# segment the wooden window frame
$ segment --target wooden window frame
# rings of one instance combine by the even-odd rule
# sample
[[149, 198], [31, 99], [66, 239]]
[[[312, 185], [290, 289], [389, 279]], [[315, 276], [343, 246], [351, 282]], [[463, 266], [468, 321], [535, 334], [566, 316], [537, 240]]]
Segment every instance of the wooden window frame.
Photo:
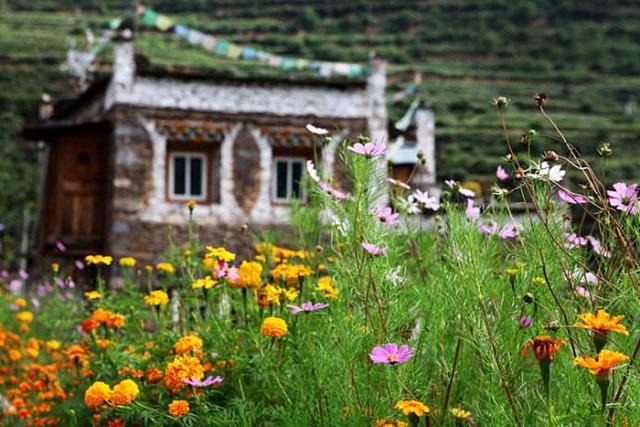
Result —
[[[189, 200], [194, 200], [203, 204], [219, 204], [219, 195], [220, 175], [218, 169], [220, 152], [219, 147], [212, 144], [198, 143], [173, 143], [169, 142], [166, 149], [165, 178], [165, 197], [168, 202], [179, 203], [183, 203]], [[174, 187], [173, 179], [174, 179], [173, 159], [177, 156], [184, 156], [188, 158], [198, 157], [202, 158], [204, 164], [202, 177], [203, 193], [202, 197], [194, 197], [191, 195], [177, 195], [173, 193]], [[190, 162], [188, 162], [190, 169]]]
[[[273, 203], [284, 205], [289, 204], [295, 201], [298, 201], [306, 204], [307, 198], [306, 189], [301, 185], [305, 175], [307, 157], [285, 156], [274, 156], [272, 163], [271, 195]], [[277, 195], [277, 182], [278, 178], [277, 169], [277, 164], [280, 162], [287, 162], [287, 198], [279, 198]], [[301, 192], [301, 198], [292, 198], [291, 194], [293, 191], [293, 175], [292, 171], [294, 163], [300, 163], [302, 170], [300, 186]]]

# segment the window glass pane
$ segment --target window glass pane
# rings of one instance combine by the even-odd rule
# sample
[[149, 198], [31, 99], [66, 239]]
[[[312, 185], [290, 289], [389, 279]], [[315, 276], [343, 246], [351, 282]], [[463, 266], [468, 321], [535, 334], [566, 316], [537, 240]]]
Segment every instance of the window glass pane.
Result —
[[301, 186], [302, 172], [303, 168], [302, 167], [302, 163], [298, 161], [294, 161], [292, 164], [292, 185], [291, 198], [301, 198]]
[[190, 185], [191, 183], [190, 191], [190, 195], [197, 196], [203, 196], [202, 180], [203, 170], [204, 168], [203, 159], [198, 157], [194, 157], [190, 159], [191, 163], [190, 172]]
[[173, 182], [174, 186], [173, 190], [173, 194], [178, 195], [186, 195], [186, 161], [185, 157], [179, 156], [175, 156], [173, 159]]
[[287, 199], [287, 184], [288, 180], [287, 167], [287, 163], [279, 160], [276, 164], [276, 197], [280, 199]]

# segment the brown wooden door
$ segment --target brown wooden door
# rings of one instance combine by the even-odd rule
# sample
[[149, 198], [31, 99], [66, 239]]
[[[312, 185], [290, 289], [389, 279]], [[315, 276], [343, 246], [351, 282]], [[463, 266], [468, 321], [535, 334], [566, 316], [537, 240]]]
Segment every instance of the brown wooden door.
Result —
[[103, 132], [80, 132], [64, 135], [54, 144], [51, 160], [50, 178], [54, 181], [48, 198], [48, 210], [51, 216], [45, 223], [49, 223], [45, 239], [49, 241], [62, 240], [68, 247], [82, 251], [99, 250], [103, 247], [105, 232], [106, 200], [106, 188], [108, 169], [108, 136]]

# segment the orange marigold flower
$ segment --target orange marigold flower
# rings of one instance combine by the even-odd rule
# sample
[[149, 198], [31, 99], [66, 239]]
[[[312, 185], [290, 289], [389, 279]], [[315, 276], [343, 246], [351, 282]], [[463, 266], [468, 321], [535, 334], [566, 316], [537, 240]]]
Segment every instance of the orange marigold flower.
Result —
[[185, 355], [177, 357], [167, 365], [165, 372], [165, 384], [171, 391], [175, 392], [183, 389], [186, 385], [183, 380], [193, 378], [202, 379], [204, 372], [203, 368], [199, 360], [194, 357]]
[[539, 362], [546, 361], [552, 361], [555, 355], [559, 353], [560, 345], [567, 345], [565, 340], [557, 338], [555, 339], [547, 335], [543, 335], [541, 336], [537, 336], [527, 342], [522, 351], [522, 355], [523, 357], [527, 355], [532, 348], [533, 348], [535, 357]]
[[174, 350], [175, 350], [177, 354], [183, 354], [191, 352], [197, 350], [201, 349], [203, 346], [203, 341], [198, 336], [194, 335], [188, 335], [183, 337], [178, 340], [174, 346]]
[[84, 399], [86, 405], [91, 408], [95, 409], [104, 404], [109, 397], [111, 390], [108, 384], [103, 382], [97, 381], [90, 386], [85, 392]]
[[598, 377], [608, 377], [610, 370], [619, 364], [629, 359], [628, 355], [604, 349], [594, 358], [592, 357], [578, 357], [573, 360], [573, 365], [589, 369], [590, 373]]
[[188, 401], [184, 400], [175, 400], [168, 404], [168, 413], [175, 417], [181, 417], [189, 413], [190, 409]]
[[375, 426], [378, 427], [408, 427], [408, 424], [404, 422], [400, 421], [395, 422], [397, 421], [388, 420], [384, 419], [386, 420], [377, 420]]
[[114, 386], [109, 395], [109, 400], [115, 405], [127, 405], [135, 400], [139, 393], [139, 389], [137, 385], [133, 380], [129, 379], [125, 379], [120, 382]]
[[10, 349], [8, 353], [10, 361], [15, 362], [20, 360], [22, 356], [21, 355], [20, 351], [14, 349]]
[[87, 318], [82, 321], [80, 326], [81, 326], [82, 331], [89, 334], [90, 333], [94, 330], [100, 326], [100, 323], [93, 318], [92, 316], [91, 318]]
[[160, 381], [163, 377], [164, 373], [161, 369], [155, 368], [148, 368], [146, 371], [147, 382], [151, 383], [155, 383]]
[[266, 317], [263, 322], [260, 331], [263, 335], [275, 338], [280, 338], [287, 334], [288, 331], [287, 324], [283, 319], [276, 317]]
[[606, 336], [610, 331], [620, 333], [628, 336], [629, 332], [624, 325], [619, 324], [620, 321], [626, 317], [624, 315], [612, 316], [604, 310], [598, 310], [596, 314], [590, 313], [583, 313], [577, 316], [585, 323], [577, 322], [573, 326], [591, 330]]
[[197, 202], [194, 200], [188, 200], [186, 203], [187, 208], [192, 211], [197, 205]]
[[413, 400], [405, 401], [407, 400], [398, 400], [395, 406], [395, 408], [401, 411], [405, 416], [413, 415], [420, 417], [430, 413], [430, 408], [419, 401]]
[[72, 344], [65, 350], [65, 354], [68, 359], [73, 363], [81, 364], [88, 360], [89, 355], [85, 347], [77, 344]]

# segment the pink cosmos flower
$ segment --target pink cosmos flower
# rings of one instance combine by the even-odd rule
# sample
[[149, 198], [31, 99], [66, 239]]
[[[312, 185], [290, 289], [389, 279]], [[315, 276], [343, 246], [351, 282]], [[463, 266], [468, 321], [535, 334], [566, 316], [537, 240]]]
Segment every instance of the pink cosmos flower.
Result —
[[374, 364], [388, 364], [392, 365], [405, 363], [413, 357], [415, 353], [415, 350], [406, 345], [402, 345], [399, 347], [394, 343], [387, 343], [382, 347], [378, 346], [374, 347], [369, 356], [371, 360]]
[[465, 212], [466, 217], [472, 220], [478, 220], [480, 216], [480, 208], [474, 206], [474, 200], [470, 198], [468, 199], [467, 200], [467, 206]]
[[385, 144], [381, 142], [373, 143], [368, 143], [364, 144], [358, 143], [348, 147], [349, 150], [357, 154], [362, 155], [368, 158], [378, 157], [386, 153], [386, 148]]
[[482, 224], [478, 226], [479, 231], [487, 235], [497, 235], [502, 240], [504, 240], [517, 237], [519, 233], [516, 228], [512, 226], [507, 224], [500, 228], [494, 220], [489, 226]]
[[628, 186], [625, 183], [620, 182], [613, 184], [614, 190], [608, 190], [607, 192], [611, 206], [616, 208], [618, 210], [636, 215], [638, 211], [637, 208], [638, 203], [637, 194], [637, 184], [632, 184]]
[[58, 240], [54, 243], [54, 244], [57, 250], [61, 252], [65, 252], [66, 251], [66, 247], [62, 241]]
[[220, 261], [217, 269], [213, 269], [212, 271], [218, 278], [222, 278], [226, 277], [232, 281], [236, 281], [240, 278], [238, 273], [238, 269], [236, 267], [232, 267], [224, 261]]
[[587, 203], [588, 199], [583, 195], [575, 193], [572, 193], [561, 188], [557, 193], [558, 197], [565, 202], [574, 205], [578, 205]]
[[213, 385], [220, 384], [223, 380], [223, 378], [219, 376], [213, 377], [209, 376], [203, 381], [195, 377], [189, 379], [187, 378], [183, 378], [183, 382], [189, 385], [196, 387], [207, 387]]
[[76, 260], [75, 263], [76, 268], [80, 270], [83, 270], [85, 266], [83, 262], [80, 260]]
[[399, 223], [399, 213], [394, 213], [392, 209], [389, 207], [378, 206], [375, 208], [376, 216], [379, 221], [385, 224], [390, 226]]
[[606, 249], [602, 245], [599, 241], [599, 240], [592, 236], [586, 236], [586, 237], [595, 253], [606, 258], [611, 258], [611, 252]]
[[584, 237], [580, 236], [575, 233], [570, 233], [572, 234], [565, 233], [564, 236], [567, 241], [566, 242], [564, 246], [564, 247], [568, 249], [572, 249], [578, 247], [586, 246], [587, 244], [587, 239]]
[[500, 165], [499, 165], [496, 170], [496, 176], [498, 180], [503, 181], [507, 180], [509, 177], [509, 176], [505, 169]]
[[580, 286], [576, 286], [575, 288], [575, 292], [579, 295], [585, 298], [589, 299], [591, 295], [590, 291], [584, 287]]
[[303, 312], [307, 313], [325, 308], [329, 306], [329, 304], [323, 303], [318, 303], [314, 304], [309, 301], [302, 303], [301, 307], [291, 304], [286, 305], [291, 309], [290, 313], [293, 315]]
[[331, 196], [337, 200], [345, 200], [348, 196], [344, 193], [340, 191], [335, 189], [330, 185], [327, 183], [320, 181], [319, 183], [318, 181], [318, 186], [324, 191], [331, 195]]
[[386, 249], [381, 247], [378, 247], [372, 244], [367, 242], [363, 242], [362, 245], [365, 251], [374, 256], [386, 255]]
[[29, 278], [29, 273], [24, 270], [21, 269], [18, 273], [19, 277], [24, 280], [25, 280]]

